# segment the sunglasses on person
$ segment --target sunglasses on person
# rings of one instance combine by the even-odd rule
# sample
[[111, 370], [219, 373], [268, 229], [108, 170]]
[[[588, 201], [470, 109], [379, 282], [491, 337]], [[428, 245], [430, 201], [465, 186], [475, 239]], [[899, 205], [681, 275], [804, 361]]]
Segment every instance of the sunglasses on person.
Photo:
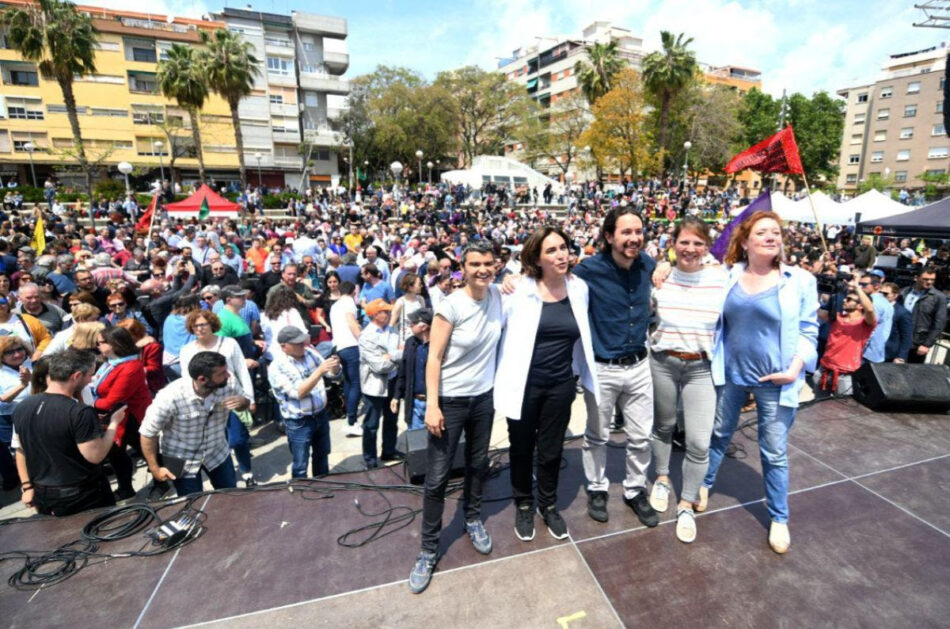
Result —
[[15, 355], [21, 353], [27, 353], [27, 349], [20, 347], [9, 349], [3, 352], [3, 356], [10, 356]]

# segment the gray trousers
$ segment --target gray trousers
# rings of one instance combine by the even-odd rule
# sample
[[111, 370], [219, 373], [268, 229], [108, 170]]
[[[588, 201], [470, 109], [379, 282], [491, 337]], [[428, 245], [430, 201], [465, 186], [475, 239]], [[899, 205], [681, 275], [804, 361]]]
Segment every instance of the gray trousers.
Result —
[[698, 491], [708, 467], [708, 452], [716, 407], [716, 392], [712, 382], [709, 360], [686, 361], [661, 352], [650, 356], [654, 396], [654, 421], [652, 446], [656, 475], [668, 475], [673, 433], [677, 422], [677, 401], [682, 398], [685, 424], [686, 444], [686, 455], [683, 462], [683, 486], [680, 499], [691, 502], [699, 501]]
[[593, 394], [585, 389], [584, 394], [588, 417], [582, 454], [583, 465], [588, 484], [587, 491], [608, 491], [609, 483], [606, 474], [607, 445], [610, 435], [610, 428], [618, 402], [624, 418], [624, 428], [626, 435], [626, 474], [623, 483], [625, 498], [632, 498], [646, 489], [646, 472], [651, 459], [650, 434], [653, 423], [653, 388], [648, 360], [643, 360], [632, 366], [611, 366], [601, 363], [596, 363], [601, 399], [598, 407]]

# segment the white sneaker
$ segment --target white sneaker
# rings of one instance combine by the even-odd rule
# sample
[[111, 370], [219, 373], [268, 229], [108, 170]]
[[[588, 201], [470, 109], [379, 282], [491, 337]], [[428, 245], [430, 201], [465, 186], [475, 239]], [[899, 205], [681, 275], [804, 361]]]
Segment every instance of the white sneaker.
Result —
[[354, 424], [347, 429], [344, 436], [351, 437], [361, 437], [363, 434], [363, 430], [361, 426], [357, 424]]
[[697, 530], [695, 520], [695, 515], [692, 509], [686, 508], [680, 508], [677, 514], [676, 535], [679, 540], [684, 543], [692, 543], [696, 538]]
[[769, 534], [769, 544], [773, 551], [779, 554], [786, 554], [790, 546], [790, 532], [786, 523], [779, 523], [772, 521]]
[[672, 489], [668, 483], [663, 481], [657, 481], [653, 485], [649, 499], [650, 504], [655, 511], [659, 513], [665, 513], [669, 506], [669, 499]]

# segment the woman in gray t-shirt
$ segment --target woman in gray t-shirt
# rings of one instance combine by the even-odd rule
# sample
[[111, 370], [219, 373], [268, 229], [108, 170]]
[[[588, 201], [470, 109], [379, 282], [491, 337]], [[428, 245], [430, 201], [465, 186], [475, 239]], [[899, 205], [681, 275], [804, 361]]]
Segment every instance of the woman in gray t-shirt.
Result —
[[426, 369], [427, 402], [425, 424], [429, 433], [422, 529], [422, 550], [410, 575], [409, 586], [412, 593], [420, 593], [427, 587], [437, 560], [446, 488], [453, 460], [463, 431], [466, 439], [466, 464], [463, 504], [467, 532], [477, 552], [487, 554], [491, 552], [492, 541], [481, 520], [482, 484], [488, 468], [488, 451], [494, 412], [492, 391], [497, 351], [502, 329], [501, 294], [494, 284], [494, 251], [488, 247], [472, 246], [463, 251], [461, 260], [466, 286], [453, 292], [438, 305], [431, 329], [429, 354]]

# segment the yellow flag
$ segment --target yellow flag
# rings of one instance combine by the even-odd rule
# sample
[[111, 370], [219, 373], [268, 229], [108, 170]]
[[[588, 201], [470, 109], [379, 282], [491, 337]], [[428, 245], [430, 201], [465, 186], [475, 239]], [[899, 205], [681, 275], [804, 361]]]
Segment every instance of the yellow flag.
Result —
[[46, 244], [45, 239], [45, 226], [41, 211], [37, 209], [36, 212], [36, 225], [34, 231], [34, 236], [30, 246], [36, 251], [35, 255], [38, 256], [42, 255], [45, 249]]

